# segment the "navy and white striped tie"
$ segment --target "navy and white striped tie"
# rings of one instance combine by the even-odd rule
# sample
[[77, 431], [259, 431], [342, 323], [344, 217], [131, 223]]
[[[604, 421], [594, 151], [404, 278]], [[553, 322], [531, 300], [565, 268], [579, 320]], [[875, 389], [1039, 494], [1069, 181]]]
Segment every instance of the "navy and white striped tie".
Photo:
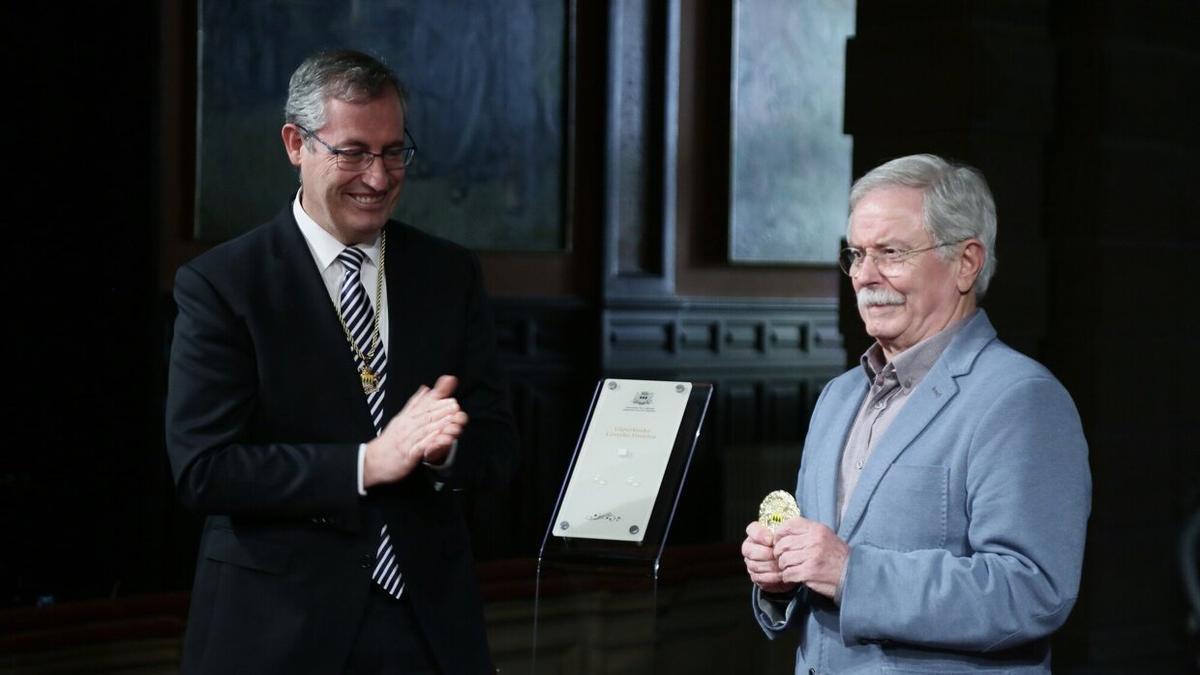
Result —
[[[379, 344], [371, 358], [371, 345], [375, 315], [360, 278], [361, 265], [367, 256], [363, 251], [353, 246], [342, 250], [337, 259], [343, 265], [344, 271], [339, 293], [339, 308], [346, 328], [362, 353], [372, 359], [369, 368], [377, 376], [378, 388], [367, 396], [368, 405], [377, 434], [383, 433], [383, 405], [386, 388], [386, 354], [383, 345]], [[404, 589], [398, 564], [390, 539], [387, 525], [383, 524], [381, 529], [374, 570], [371, 577], [390, 595], [399, 598]], [[364, 364], [358, 352], [354, 352], [355, 366], [361, 369]]]

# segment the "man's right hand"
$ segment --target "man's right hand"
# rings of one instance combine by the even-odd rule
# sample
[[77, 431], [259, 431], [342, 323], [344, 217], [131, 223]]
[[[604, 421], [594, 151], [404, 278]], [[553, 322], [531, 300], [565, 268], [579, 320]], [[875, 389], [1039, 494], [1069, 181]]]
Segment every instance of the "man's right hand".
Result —
[[423, 385], [413, 394], [399, 413], [389, 421], [382, 434], [367, 444], [363, 469], [363, 488], [383, 483], [395, 482], [409, 475], [416, 466], [430, 458], [443, 457], [461, 433], [469, 418], [451, 395], [458, 384], [454, 376], [441, 376], [432, 389]]
[[770, 529], [757, 522], [751, 522], [746, 529], [747, 536], [742, 545], [742, 552], [748, 574], [752, 582], [764, 591], [772, 593], [786, 593], [794, 590], [799, 584], [784, 582], [773, 548], [774, 534]]

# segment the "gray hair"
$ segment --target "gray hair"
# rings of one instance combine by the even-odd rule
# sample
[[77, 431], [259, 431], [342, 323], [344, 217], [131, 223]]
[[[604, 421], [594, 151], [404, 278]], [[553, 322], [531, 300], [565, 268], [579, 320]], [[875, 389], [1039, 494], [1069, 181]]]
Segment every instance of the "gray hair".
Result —
[[[997, 263], [994, 251], [997, 223], [995, 206], [992, 194], [982, 173], [970, 166], [950, 163], [940, 157], [930, 154], [919, 154], [894, 159], [872, 170], [857, 180], [851, 188], [849, 204], [851, 214], [858, 202], [872, 190], [888, 187], [904, 187], [920, 189], [923, 193], [923, 226], [935, 243], [952, 243], [974, 238], [982, 242], [985, 252], [985, 259], [974, 285], [978, 299], [985, 294]], [[946, 260], [953, 256], [952, 250], [942, 249], [942, 255]]]
[[393, 71], [378, 59], [358, 51], [348, 50], [334, 50], [316, 53], [303, 61], [290, 78], [287, 101], [285, 105], [285, 121], [313, 131], [321, 129], [326, 123], [326, 101], [330, 98], [353, 103], [364, 103], [376, 99], [392, 89], [398, 95], [402, 111], [407, 111], [406, 91]]

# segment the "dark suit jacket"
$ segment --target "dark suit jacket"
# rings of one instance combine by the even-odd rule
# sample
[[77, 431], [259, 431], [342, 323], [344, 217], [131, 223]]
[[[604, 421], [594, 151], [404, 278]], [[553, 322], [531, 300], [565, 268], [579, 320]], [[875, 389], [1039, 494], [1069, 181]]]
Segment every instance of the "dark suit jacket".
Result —
[[357, 446], [375, 436], [351, 352], [310, 252], [289, 208], [272, 221], [195, 259], [176, 273], [175, 295], [179, 310], [171, 353], [166, 416], [167, 446], [179, 497], [190, 509], [206, 516], [185, 642], [183, 673], [337, 673], [345, 662], [364, 611], [381, 523], [388, 522], [414, 613], [444, 671], [458, 673], [492, 671], [467, 530], [453, 489], [503, 483], [509, 476], [517, 446], [503, 378], [498, 368], [492, 315], [482, 287], [478, 261], [466, 250], [393, 221], [387, 224], [386, 277], [390, 328], [385, 420], [395, 415], [420, 384], [431, 385], [440, 374], [454, 374], [461, 380], [456, 395], [470, 417], [446, 489], [436, 490], [431, 472], [422, 467], [405, 479], [360, 497], [356, 490]]

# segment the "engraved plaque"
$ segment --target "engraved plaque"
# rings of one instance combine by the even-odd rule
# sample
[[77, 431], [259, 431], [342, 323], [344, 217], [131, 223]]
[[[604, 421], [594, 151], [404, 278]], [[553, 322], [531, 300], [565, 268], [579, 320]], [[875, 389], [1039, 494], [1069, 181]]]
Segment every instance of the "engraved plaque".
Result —
[[602, 387], [552, 531], [555, 536], [642, 542], [692, 389], [692, 383], [659, 381], [608, 379]]

